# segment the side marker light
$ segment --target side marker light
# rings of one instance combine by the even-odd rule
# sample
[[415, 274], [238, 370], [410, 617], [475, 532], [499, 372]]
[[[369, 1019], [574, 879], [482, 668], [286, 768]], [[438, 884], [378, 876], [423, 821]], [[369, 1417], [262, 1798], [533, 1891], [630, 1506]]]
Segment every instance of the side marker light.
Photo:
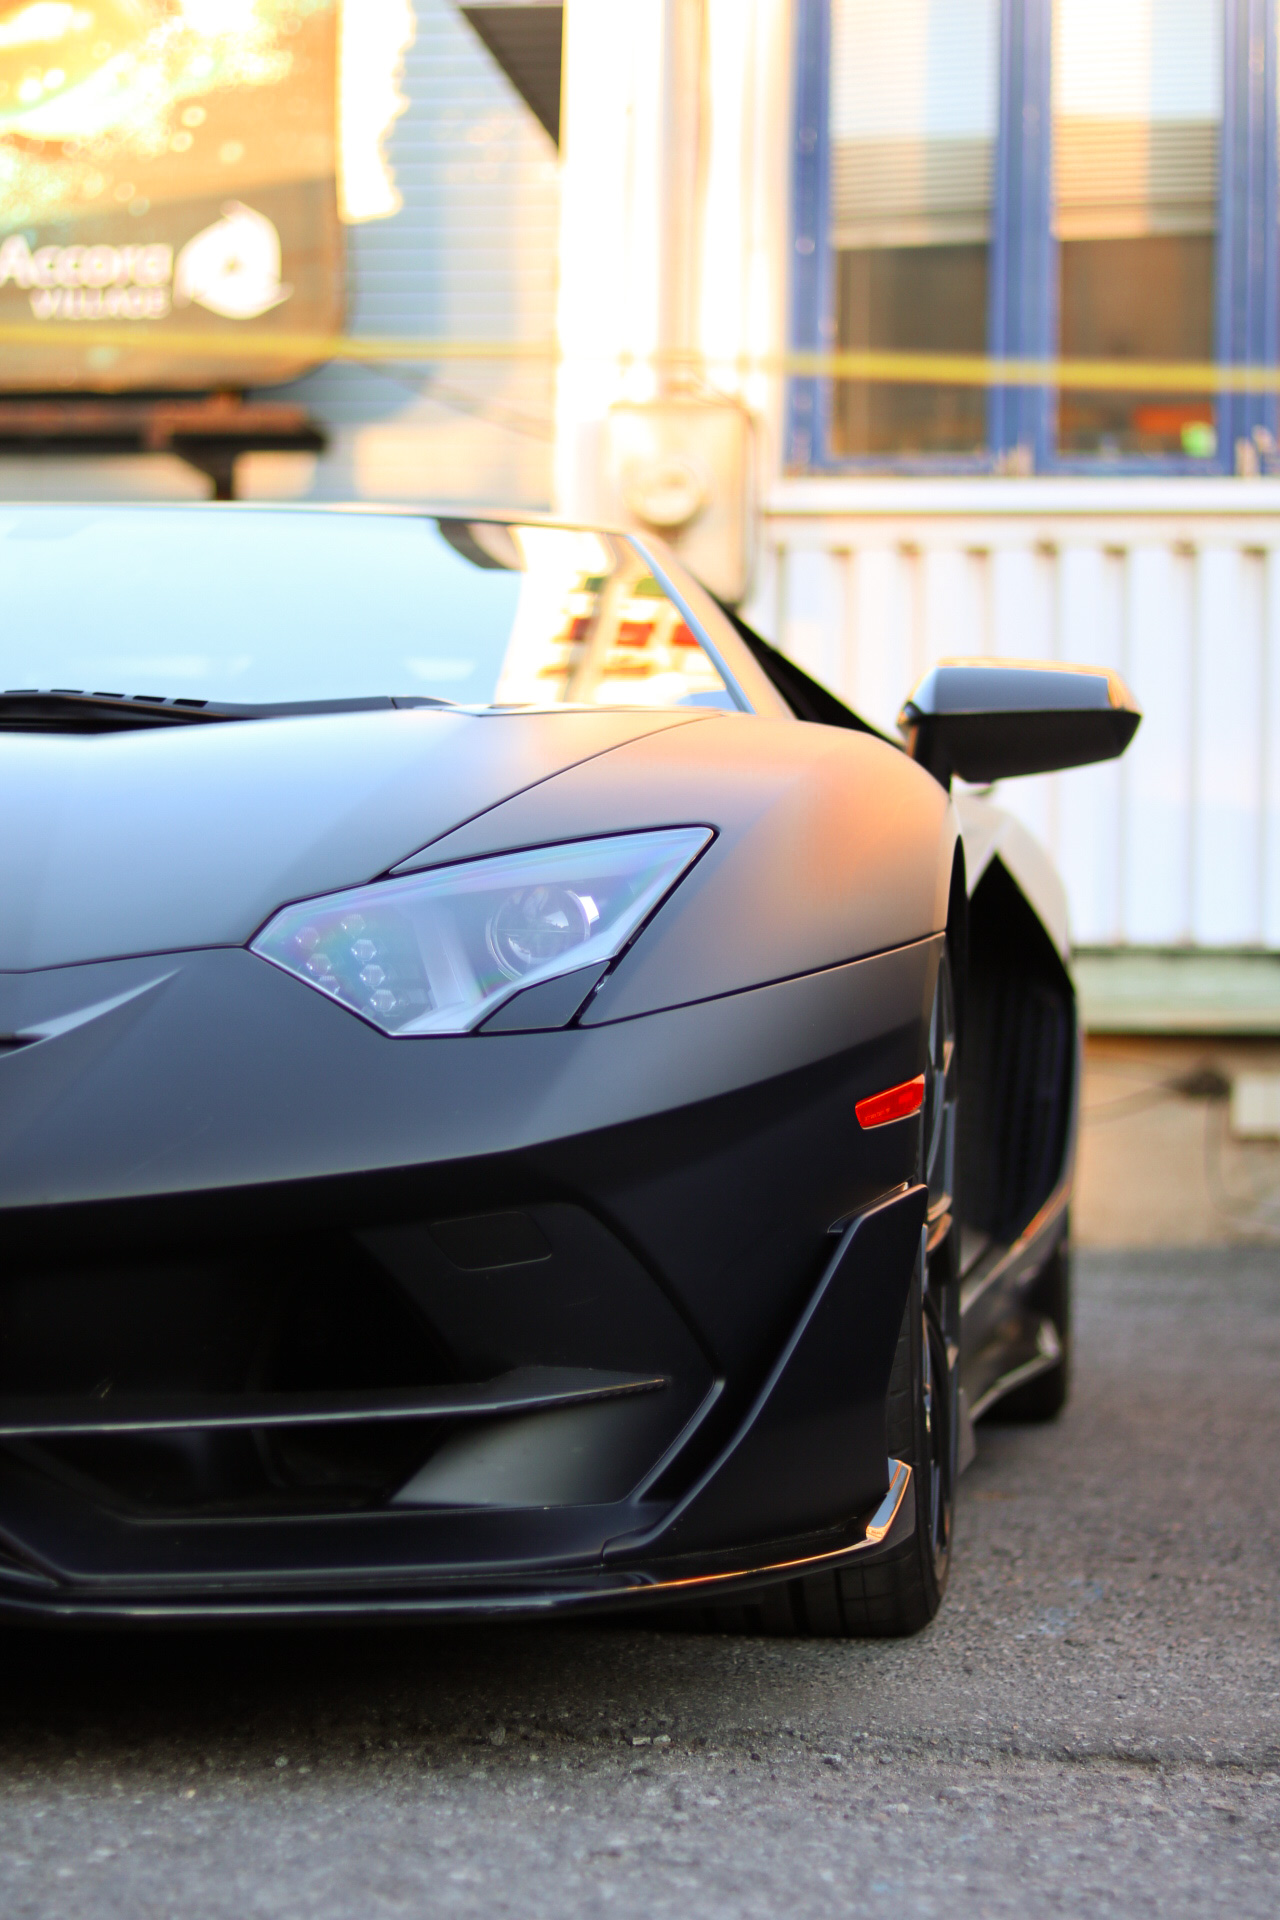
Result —
[[861, 1128], [870, 1129], [917, 1114], [923, 1106], [925, 1087], [925, 1076], [921, 1073], [913, 1079], [859, 1101], [854, 1109]]

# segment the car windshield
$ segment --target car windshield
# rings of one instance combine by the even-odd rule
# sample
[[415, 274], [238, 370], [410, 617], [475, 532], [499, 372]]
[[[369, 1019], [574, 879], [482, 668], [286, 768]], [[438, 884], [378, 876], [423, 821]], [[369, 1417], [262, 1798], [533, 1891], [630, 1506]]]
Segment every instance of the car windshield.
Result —
[[283, 509], [42, 506], [0, 509], [0, 690], [50, 690], [241, 704], [425, 696], [463, 705], [737, 706], [724, 679], [642, 554], [623, 537], [573, 529], [404, 514]]

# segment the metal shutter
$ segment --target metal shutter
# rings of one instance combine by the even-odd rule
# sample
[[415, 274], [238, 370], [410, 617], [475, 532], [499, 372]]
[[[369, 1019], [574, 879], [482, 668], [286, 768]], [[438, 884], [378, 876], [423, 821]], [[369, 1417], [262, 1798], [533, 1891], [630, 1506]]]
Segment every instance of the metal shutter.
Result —
[[[353, 334], [484, 342], [551, 341], [555, 334], [559, 212], [559, 165], [554, 143], [452, 0], [414, 0], [417, 33], [405, 57], [400, 89], [409, 104], [387, 135], [386, 149], [402, 206], [393, 216], [348, 228], [348, 327]], [[380, 370], [336, 362], [286, 391], [307, 404], [334, 436], [331, 456], [319, 464], [315, 493], [546, 504], [550, 498], [555, 368], [548, 362], [460, 361], [425, 367], [390, 365]]]
[[1221, 0], [1056, 0], [1054, 11], [1054, 78], [1055, 232], [1064, 240], [1214, 232], [1217, 217], [1218, 156], [1222, 111], [1224, 29]]
[[988, 237], [998, 108], [999, 0], [833, 0], [830, 114], [832, 158], [832, 244], [838, 248], [893, 247], [980, 241]]

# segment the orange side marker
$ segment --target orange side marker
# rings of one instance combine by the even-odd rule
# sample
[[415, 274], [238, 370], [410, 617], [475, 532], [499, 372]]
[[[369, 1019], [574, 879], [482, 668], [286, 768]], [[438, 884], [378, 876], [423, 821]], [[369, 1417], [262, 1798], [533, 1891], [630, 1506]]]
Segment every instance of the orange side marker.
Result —
[[916, 1114], [922, 1109], [925, 1089], [925, 1076], [921, 1073], [913, 1079], [862, 1100], [856, 1104], [855, 1112], [860, 1125], [865, 1129], [875, 1128]]

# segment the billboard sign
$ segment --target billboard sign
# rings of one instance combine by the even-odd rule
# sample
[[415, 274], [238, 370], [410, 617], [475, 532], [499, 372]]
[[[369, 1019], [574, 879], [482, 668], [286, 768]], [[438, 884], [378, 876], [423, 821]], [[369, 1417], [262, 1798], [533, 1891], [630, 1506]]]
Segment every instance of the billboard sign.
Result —
[[342, 322], [343, 252], [335, 189], [337, 0], [0, 0], [0, 331], [0, 380], [3, 390], [239, 387], [300, 372], [299, 358], [270, 348], [270, 334], [334, 333]]

